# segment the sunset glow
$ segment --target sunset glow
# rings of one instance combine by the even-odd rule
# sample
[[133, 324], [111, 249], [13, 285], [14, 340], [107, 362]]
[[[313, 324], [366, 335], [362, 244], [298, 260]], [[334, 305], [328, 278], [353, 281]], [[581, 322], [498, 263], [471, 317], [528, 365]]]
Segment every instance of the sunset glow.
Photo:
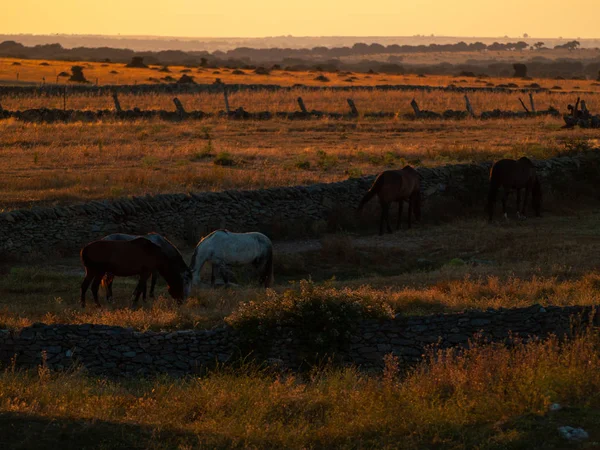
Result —
[[100, 2], [87, 2], [68, 0], [58, 0], [54, 2], [40, 2], [36, 0], [3, 3], [0, 23], [3, 33], [21, 33], [48, 34], [52, 33], [210, 37], [250, 37], [286, 35], [305, 36], [408, 36], [417, 34], [454, 36], [511, 37], [521, 36], [525, 33], [539, 37], [571, 37], [592, 38], [598, 35], [596, 23], [600, 13], [600, 3], [596, 0], [583, 0], [572, 6], [561, 0], [506, 0], [502, 2], [489, 2], [478, 0], [417, 0], [410, 2], [400, 2], [396, 0], [377, 0], [368, 2], [353, 0], [342, 2], [309, 0], [285, 2], [279, 0], [211, 2], [201, 2], [190, 0], [167, 2], [155, 0], [107, 0]]

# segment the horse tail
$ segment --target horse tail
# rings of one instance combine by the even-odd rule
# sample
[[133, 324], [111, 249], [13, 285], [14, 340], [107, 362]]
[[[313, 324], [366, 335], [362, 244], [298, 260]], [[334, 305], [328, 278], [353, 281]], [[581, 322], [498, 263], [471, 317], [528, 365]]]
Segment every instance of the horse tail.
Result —
[[273, 268], [273, 250], [272, 245], [269, 245], [266, 252], [266, 259], [262, 276], [262, 280], [261, 280], [264, 284], [265, 288], [269, 288], [274, 281]]
[[371, 198], [375, 195], [380, 191], [383, 184], [383, 177], [381, 173], [376, 179], [371, 187], [363, 197], [360, 202], [358, 208], [359, 213], [363, 208], [366, 203], [371, 200]]

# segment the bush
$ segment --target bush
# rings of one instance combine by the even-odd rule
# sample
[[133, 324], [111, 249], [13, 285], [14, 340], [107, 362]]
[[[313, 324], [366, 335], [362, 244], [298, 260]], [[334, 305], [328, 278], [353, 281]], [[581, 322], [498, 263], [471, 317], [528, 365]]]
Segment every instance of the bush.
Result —
[[81, 66], [75, 65], [77, 66], [72, 66], [71, 69], [72, 74], [68, 81], [70, 81], [83, 83], [87, 83], [88, 81], [85, 77], [83, 73], [83, 67]]
[[213, 162], [215, 165], [226, 166], [231, 166], [235, 165], [235, 162], [232, 157], [228, 152], [220, 152], [215, 158]]
[[330, 79], [323, 75], [316, 76], [314, 80], [324, 82], [329, 82], [330, 80]]
[[514, 64], [513, 65], [514, 73], [513, 77], [523, 78], [527, 76], [527, 66], [524, 64], [520, 63], [516, 63]]
[[[287, 338], [299, 343], [303, 348], [315, 352], [332, 352], [345, 346], [359, 321], [365, 319], [380, 319], [393, 317], [393, 310], [382, 298], [348, 289], [339, 290], [325, 286], [315, 286], [312, 281], [301, 280], [299, 290], [288, 290], [280, 294], [268, 289], [265, 301], [253, 301], [241, 304], [238, 310], [225, 319], [228, 324], [239, 330], [242, 336], [252, 345], [263, 344], [269, 349], [275, 339]], [[288, 334], [282, 335], [282, 331]]]

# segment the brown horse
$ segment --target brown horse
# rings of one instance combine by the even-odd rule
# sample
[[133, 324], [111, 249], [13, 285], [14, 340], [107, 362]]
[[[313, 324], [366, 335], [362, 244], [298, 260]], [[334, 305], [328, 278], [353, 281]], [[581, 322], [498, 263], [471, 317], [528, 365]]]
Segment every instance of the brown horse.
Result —
[[146, 283], [151, 274], [156, 271], [167, 281], [169, 294], [180, 303], [184, 302], [190, 291], [192, 275], [181, 255], [172, 255], [164, 251], [157, 245], [148, 239], [141, 237], [128, 241], [95, 241], [85, 246], [81, 251], [81, 260], [86, 270], [86, 274], [81, 286], [81, 305], [85, 308], [85, 295], [90, 283], [92, 292], [96, 305], [100, 306], [98, 299], [98, 289], [105, 274], [109, 273], [116, 276], [132, 276], [139, 275], [140, 279], [135, 291], [135, 298], [133, 304], [137, 304], [140, 294], [146, 295]]
[[407, 201], [409, 206], [408, 211], [408, 228], [411, 228], [411, 218], [413, 211], [417, 221], [420, 220], [420, 177], [416, 170], [409, 166], [405, 166], [402, 170], [391, 170], [385, 171], [379, 174], [372, 186], [362, 199], [358, 207], [359, 213], [364, 206], [373, 196], [377, 195], [379, 199], [381, 207], [380, 229], [379, 234], [383, 234], [384, 220], [387, 226], [387, 230], [390, 234], [392, 231], [389, 221], [389, 209], [391, 203], [397, 201], [399, 204], [399, 212], [397, 224], [397, 229], [400, 229], [403, 206], [403, 202]]
[[[490, 185], [488, 196], [487, 208], [489, 216], [489, 221], [492, 221], [498, 189], [502, 186], [503, 190], [502, 204], [504, 217], [507, 218], [506, 204], [509, 195], [512, 190], [516, 190], [517, 194], [517, 218], [525, 218], [527, 200], [530, 192], [532, 195], [532, 206], [538, 218], [541, 213], [541, 200], [542, 196], [540, 183], [536, 173], [535, 167], [531, 160], [525, 157], [523, 157], [516, 161], [511, 159], [503, 159], [494, 163], [490, 171]], [[520, 203], [521, 197], [521, 189], [525, 188], [525, 193], [522, 208]]]

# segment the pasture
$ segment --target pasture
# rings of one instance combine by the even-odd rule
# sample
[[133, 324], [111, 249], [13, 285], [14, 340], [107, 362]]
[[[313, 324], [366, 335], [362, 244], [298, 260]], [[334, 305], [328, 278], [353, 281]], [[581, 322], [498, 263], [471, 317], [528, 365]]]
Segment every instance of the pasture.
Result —
[[[436, 354], [409, 368], [389, 357], [382, 375], [323, 365], [307, 373], [281, 373], [250, 363], [220, 368], [203, 377], [118, 380], [90, 376], [81, 368], [57, 374], [42, 366], [34, 373], [3, 366], [0, 383], [0, 444], [38, 449], [61, 438], [67, 448], [95, 447], [116, 448], [278, 447], [293, 448], [578, 448], [559, 437], [557, 426], [581, 426], [590, 433], [590, 443], [600, 439], [597, 423], [600, 409], [598, 335], [593, 330], [566, 343], [555, 339], [506, 348], [480, 346], [463, 353]], [[540, 218], [516, 221], [513, 196], [509, 201], [510, 220], [488, 223], [483, 211], [441, 222], [429, 216], [411, 228], [378, 237], [376, 216], [370, 228], [351, 233], [342, 230], [303, 240], [274, 240], [274, 294], [258, 287], [252, 269], [235, 269], [237, 286], [210, 288], [208, 267], [185, 304], [177, 307], [160, 280], [156, 299], [132, 309], [130, 299], [136, 280], [117, 278], [114, 283], [115, 304], [107, 305], [101, 292], [102, 309], [78, 307], [79, 289], [84, 273], [77, 254], [16, 260], [0, 257], [0, 329], [18, 330], [37, 322], [118, 325], [141, 331], [200, 329], [229, 323], [245, 301], [265, 302], [271, 296], [299, 289], [299, 281], [309, 279], [337, 301], [359, 295], [365, 302], [386, 303], [394, 313], [409, 315], [541, 305], [595, 305], [600, 291], [600, 234], [597, 198], [572, 199], [556, 194]], [[37, 124], [0, 120], [0, 211], [156, 193], [258, 188], [336, 181], [409, 165], [433, 167], [453, 163], [525, 157], [542, 159], [598, 147], [598, 130], [562, 129], [562, 118], [543, 117], [518, 120], [409, 120], [401, 116], [376, 119], [240, 122], [217, 118], [183, 122], [106, 120], [94, 123]], [[300, 88], [285, 93], [247, 92], [230, 94], [230, 104], [252, 110], [295, 110], [295, 97], [302, 95], [309, 109], [341, 111], [348, 93], [304, 91]], [[359, 110], [409, 112], [413, 96], [425, 110], [464, 109], [461, 94], [441, 92], [352, 92]], [[517, 110], [519, 93], [474, 93], [469, 95], [475, 108]], [[171, 109], [172, 95], [152, 94], [121, 97], [124, 107]], [[180, 95], [186, 108], [215, 112], [223, 108], [221, 94]], [[57, 71], [73, 63], [21, 61], [22, 81], [39, 77], [41, 70]], [[6, 110], [40, 107], [61, 99], [11, 96], [0, 100]], [[538, 109], [553, 105], [562, 111], [578, 94], [536, 93]], [[85, 109], [112, 108], [110, 97], [70, 96], [69, 107]], [[302, 80], [275, 74], [269, 82], [277, 84], [311, 83], [307, 72]], [[197, 82], [212, 82], [216, 76], [230, 83], [226, 70], [220, 73], [196, 72]], [[131, 69], [131, 77], [118, 82], [143, 81], [151, 69]], [[584, 95], [591, 111], [600, 110], [600, 92]], [[194, 249], [182, 242], [175, 242], [188, 264]], [[395, 82], [387, 74], [360, 84]], [[398, 83], [416, 84], [424, 79], [398, 76]], [[110, 67], [94, 63], [99, 81]], [[0, 77], [6, 78], [7, 59], [0, 66]], [[597, 87], [578, 80], [580, 87], [594, 91]], [[576, 91], [572, 80], [564, 82], [564, 89]], [[559, 411], [549, 411], [552, 403], [564, 405]], [[457, 80], [438, 80], [442, 86]]]

